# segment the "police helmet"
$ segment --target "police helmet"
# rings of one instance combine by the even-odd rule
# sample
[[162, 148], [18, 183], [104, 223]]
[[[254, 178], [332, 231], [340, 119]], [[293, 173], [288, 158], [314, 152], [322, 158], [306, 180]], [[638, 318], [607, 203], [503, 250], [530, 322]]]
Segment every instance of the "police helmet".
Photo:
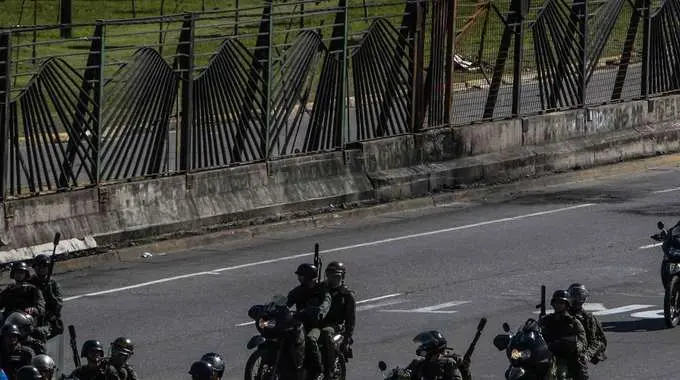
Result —
[[413, 342], [419, 345], [417, 349], [417, 354], [420, 356], [425, 356], [432, 353], [439, 352], [444, 349], [447, 345], [447, 341], [443, 335], [439, 331], [433, 330], [422, 332], [413, 338]]
[[49, 355], [41, 354], [33, 357], [31, 364], [35, 367], [40, 371], [50, 371], [55, 369], [56, 365], [53, 359]]
[[560, 300], [565, 302], [569, 307], [570, 303], [571, 305], [569, 293], [565, 290], [556, 290], [553, 294], [551, 300], [551, 305], [555, 306], [554, 305], [555, 301], [556, 301]]
[[193, 379], [200, 380], [211, 380], [213, 373], [213, 368], [211, 364], [207, 362], [203, 361], [195, 361], [191, 366], [189, 372]]
[[41, 266], [45, 266], [50, 264], [50, 259], [47, 255], [43, 254], [40, 254], [34, 258], [32, 266], [34, 268]]
[[572, 303], [582, 304], [586, 302], [589, 296], [589, 293], [587, 289], [584, 285], [578, 283], [574, 283], [568, 288], [568, 292], [570, 296]]
[[22, 312], [13, 312], [6, 318], [4, 324], [9, 325], [13, 325], [17, 326], [23, 336], [27, 336], [32, 332], [35, 325], [35, 321], [33, 317], [29, 314]]
[[343, 262], [334, 261], [330, 263], [329, 263], [325, 271], [327, 273], [340, 273], [344, 276], [346, 273], [346, 268]]
[[87, 340], [83, 345], [81, 351], [81, 357], [87, 358], [89, 351], [94, 350], [101, 352], [102, 356], [104, 355], [104, 351], [103, 346], [98, 340]]
[[16, 380], [41, 380], [42, 376], [38, 369], [32, 365], [28, 365], [20, 368], [16, 373]]
[[318, 270], [316, 266], [312, 264], [306, 263], [299, 265], [295, 273], [296, 274], [304, 277], [313, 279], [317, 278], [318, 275], [317, 270]]
[[134, 351], [134, 346], [131, 340], [127, 338], [123, 337], [119, 337], [111, 343], [111, 348], [112, 352], [117, 352], [129, 356], [133, 355]]
[[15, 277], [15, 273], [18, 272], [25, 272], [27, 277], [30, 277], [30, 271], [28, 265], [24, 262], [17, 262], [12, 265], [10, 273], [10, 278], [14, 279]]
[[10, 336], [14, 335], [18, 337], [21, 337], [21, 332], [19, 328], [15, 325], [11, 324], [4, 324], [0, 330], [0, 336]]
[[222, 377], [224, 373], [225, 369], [225, 363], [223, 357], [217, 353], [211, 352], [203, 355], [201, 361], [207, 362], [211, 365], [213, 370], [217, 375], [218, 377]]

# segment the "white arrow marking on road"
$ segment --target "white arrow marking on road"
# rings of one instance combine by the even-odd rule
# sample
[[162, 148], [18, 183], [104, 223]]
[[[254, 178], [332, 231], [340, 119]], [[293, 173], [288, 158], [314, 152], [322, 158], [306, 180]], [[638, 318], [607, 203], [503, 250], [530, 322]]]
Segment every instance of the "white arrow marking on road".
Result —
[[662, 245], [664, 243], [653, 243], [655, 244], [651, 244], [639, 247], [639, 249], [647, 249], [657, 247]]
[[[349, 250], [399, 241], [474, 228], [489, 225], [525, 219], [579, 209], [581, 208], [595, 206], [595, 203], [587, 203], [561, 208], [510, 217], [484, 221], [476, 223], [465, 225], [401, 236], [345, 246], [338, 247], [320, 251], [320, 253], [329, 253]], [[91, 297], [124, 291], [173, 281], [211, 274], [268, 264], [282, 262], [314, 255], [313, 252], [299, 254], [255, 262], [248, 263], [201, 272], [190, 273], [182, 275], [174, 276], [137, 284], [106, 290], [88, 293], [64, 298], [64, 301], [70, 301], [80, 299], [86, 297]]]
[[628, 305], [615, 308], [611, 309], [602, 310], [594, 312], [593, 311], [593, 315], [599, 316], [604, 315], [608, 315], [628, 312], [630, 311], [648, 308], [656, 305], [642, 305], [634, 304], [632, 305]]
[[677, 188], [672, 188], [661, 190], [653, 191], [654, 194], [658, 194], [671, 192], [678, 191], [680, 190], [680, 187], [675, 187]]
[[375, 304], [366, 305], [358, 307], [356, 310], [359, 311], [364, 311], [381, 307], [384, 307], [399, 304], [406, 302], [408, 301], [406, 300], [393, 300], [389, 301], [386, 301]]
[[391, 309], [381, 310], [379, 311], [386, 312], [412, 313], [438, 313], [447, 314], [458, 313], [454, 310], [440, 310], [447, 308], [469, 303], [471, 301], [453, 301], [437, 305], [429, 306], [420, 308], [404, 310], [395, 310]]
[[[402, 293], [387, 294], [389, 295], [380, 296], [363, 300], [357, 301], [356, 304], [360, 304], [396, 297], [402, 295]], [[386, 305], [385, 303], [381, 304], [377, 304], [375, 307], [387, 306], [393, 304], [405, 302], [406, 301], [390, 301]], [[250, 322], [246, 322], [234, 325], [237, 327], [240, 327], [252, 325], [256, 322], [251, 320]], [[366, 311], [369, 308], [374, 308], [365, 306], [364, 307]], [[363, 310], [361, 308], [357, 308], [357, 311]], [[368, 306], [374, 306], [373, 304]]]
[[631, 314], [631, 317], [635, 318], [650, 319], [660, 319], [664, 318], [664, 310], [662, 309], [656, 309], [658, 310], [653, 310], [641, 312], [639, 312]]

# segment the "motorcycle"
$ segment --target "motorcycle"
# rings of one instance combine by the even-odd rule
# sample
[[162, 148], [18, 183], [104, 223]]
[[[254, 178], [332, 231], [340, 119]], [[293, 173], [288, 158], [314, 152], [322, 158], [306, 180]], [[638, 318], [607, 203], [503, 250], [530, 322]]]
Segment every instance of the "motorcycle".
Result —
[[661, 280], [665, 291], [664, 298], [664, 317], [667, 327], [674, 328], [680, 321], [680, 240], [680, 235], [680, 221], [673, 227], [666, 229], [663, 223], [659, 221], [657, 227], [660, 232], [651, 236], [652, 239], [662, 243], [661, 248], [662, 248], [663, 256], [661, 267]]
[[[245, 368], [245, 380], [277, 380], [307, 378], [309, 374], [298, 372], [294, 355], [296, 348], [296, 341], [303, 327], [296, 314], [290, 310], [286, 304], [286, 297], [278, 295], [265, 305], [254, 305], [247, 314], [255, 321], [255, 325], [259, 335], [253, 336], [247, 344], [248, 349], [257, 349], [250, 355]], [[347, 360], [340, 348], [343, 343], [343, 337], [340, 333], [332, 337], [335, 353], [335, 362], [333, 366], [332, 377], [338, 380], [345, 380], [346, 374], [345, 364]]]
[[494, 346], [500, 351], [505, 350], [510, 364], [505, 373], [505, 380], [539, 380], [548, 379], [553, 362], [553, 354], [549, 351], [548, 346], [541, 333], [541, 329], [536, 320], [529, 318], [514, 334], [510, 333], [510, 328], [507, 323], [503, 323], [502, 327], [506, 334], [498, 334], [493, 341]]

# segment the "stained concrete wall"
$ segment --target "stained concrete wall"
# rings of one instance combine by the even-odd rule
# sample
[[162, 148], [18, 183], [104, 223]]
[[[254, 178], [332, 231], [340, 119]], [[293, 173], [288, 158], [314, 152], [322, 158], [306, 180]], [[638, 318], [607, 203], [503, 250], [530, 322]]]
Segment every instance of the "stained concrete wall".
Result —
[[77, 250], [134, 239], [227, 226], [262, 222], [329, 209], [338, 204], [384, 201], [420, 196], [476, 182], [497, 183], [546, 173], [587, 167], [657, 154], [680, 151], [680, 96], [671, 96], [647, 101], [636, 101], [510, 120], [428, 130], [410, 135], [385, 138], [348, 145], [344, 151], [319, 154], [174, 176], [6, 201], [3, 205], [0, 263], [30, 258], [48, 247], [56, 230], [61, 233], [65, 241], [58, 251]]

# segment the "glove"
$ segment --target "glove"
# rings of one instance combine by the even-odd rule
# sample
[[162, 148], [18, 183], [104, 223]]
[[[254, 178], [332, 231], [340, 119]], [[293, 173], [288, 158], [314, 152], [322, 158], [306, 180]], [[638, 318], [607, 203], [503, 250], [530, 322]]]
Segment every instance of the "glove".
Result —
[[470, 365], [471, 363], [469, 358], [463, 357], [461, 361], [459, 363], [459, 367], [461, 371], [467, 371], [470, 369]]

